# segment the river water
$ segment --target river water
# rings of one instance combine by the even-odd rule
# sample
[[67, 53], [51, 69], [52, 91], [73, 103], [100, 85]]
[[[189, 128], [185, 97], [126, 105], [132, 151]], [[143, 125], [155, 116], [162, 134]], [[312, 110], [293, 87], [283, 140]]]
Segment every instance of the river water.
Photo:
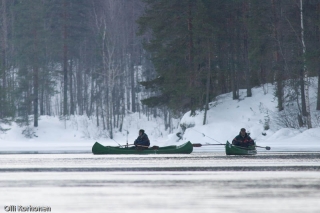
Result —
[[0, 154], [0, 212], [21, 212], [25, 210], [36, 210], [43, 209], [58, 213], [83, 212], [116, 212], [123, 213], [130, 212], [148, 213], [153, 212], [180, 213], [253, 213], [257, 212], [274, 213], [320, 213], [320, 153], [304, 152], [262, 152], [255, 156], [225, 156], [223, 152], [198, 152], [187, 155], [94, 155], [90, 153], [64, 154]]

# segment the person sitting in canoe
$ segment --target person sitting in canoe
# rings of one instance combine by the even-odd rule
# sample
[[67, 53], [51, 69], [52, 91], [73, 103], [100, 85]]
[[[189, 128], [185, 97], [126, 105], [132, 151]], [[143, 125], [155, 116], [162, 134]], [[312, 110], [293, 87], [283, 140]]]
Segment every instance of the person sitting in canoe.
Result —
[[148, 148], [150, 145], [150, 141], [147, 135], [147, 133], [146, 135], [143, 129], [140, 129], [139, 131], [139, 135], [137, 139], [134, 142], [135, 147], [140, 148]]
[[245, 128], [241, 128], [239, 135], [238, 135], [233, 139], [232, 144], [238, 146], [247, 147], [251, 145], [254, 145], [254, 142], [248, 134], [247, 135], [246, 130]]

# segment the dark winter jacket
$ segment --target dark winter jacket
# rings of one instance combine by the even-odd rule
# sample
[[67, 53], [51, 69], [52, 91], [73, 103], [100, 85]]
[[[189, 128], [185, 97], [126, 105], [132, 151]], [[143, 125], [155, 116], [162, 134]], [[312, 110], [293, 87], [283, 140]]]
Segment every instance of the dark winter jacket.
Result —
[[238, 135], [233, 139], [232, 144], [234, 145], [246, 147], [250, 145], [254, 145], [254, 142], [248, 134], [246, 133], [244, 137], [243, 137], [240, 132], [239, 135]]
[[138, 136], [138, 138], [134, 141], [134, 145], [150, 146], [150, 142], [148, 137], [147, 134], [143, 133], [145, 134], [140, 135], [142, 136]]

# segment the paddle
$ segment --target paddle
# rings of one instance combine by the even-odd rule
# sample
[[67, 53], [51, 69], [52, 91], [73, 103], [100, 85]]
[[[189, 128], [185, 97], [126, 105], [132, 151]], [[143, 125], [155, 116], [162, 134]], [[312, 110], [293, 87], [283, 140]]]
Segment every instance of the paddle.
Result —
[[[193, 144], [193, 147], [199, 147], [211, 145], [226, 145], [224, 144], [204, 144], [197, 143]], [[255, 147], [264, 148], [267, 150], [270, 150], [272, 148], [268, 146], [264, 147], [255, 145]]]
[[154, 150], [160, 149], [159, 148], [159, 146], [152, 146], [152, 147], [141, 145], [130, 144], [126, 145], [126, 147], [135, 145], [136, 146], [146, 148], [150, 148]]
[[146, 148], [150, 148], [154, 150], [160, 149], [159, 148], [159, 146], [154, 146], [150, 147], [142, 145], [137, 145], [135, 146]]
[[193, 145], [193, 147], [199, 147], [211, 145], [226, 145], [224, 144], [204, 144], [196, 143], [191, 145]]
[[267, 150], [270, 150], [272, 148], [268, 146], [264, 147], [255, 145], [255, 147], [264, 148]]

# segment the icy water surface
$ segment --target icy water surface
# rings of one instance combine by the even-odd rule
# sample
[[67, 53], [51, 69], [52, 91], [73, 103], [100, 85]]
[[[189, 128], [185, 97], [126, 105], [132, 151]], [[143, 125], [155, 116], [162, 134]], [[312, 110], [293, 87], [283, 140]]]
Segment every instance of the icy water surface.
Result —
[[60, 213], [75, 212], [117, 212], [121, 213], [132, 212], [200, 213], [205, 212], [216, 213], [249, 213], [253, 212], [278, 213], [320, 213], [320, 153], [279, 153], [269, 152], [261, 153], [255, 156], [225, 156], [222, 151], [213, 153], [195, 153], [188, 155], [113, 155], [115, 156], [83, 154], [0, 154], [0, 212], [21, 212], [31, 207], [50, 207], [52, 212]]

